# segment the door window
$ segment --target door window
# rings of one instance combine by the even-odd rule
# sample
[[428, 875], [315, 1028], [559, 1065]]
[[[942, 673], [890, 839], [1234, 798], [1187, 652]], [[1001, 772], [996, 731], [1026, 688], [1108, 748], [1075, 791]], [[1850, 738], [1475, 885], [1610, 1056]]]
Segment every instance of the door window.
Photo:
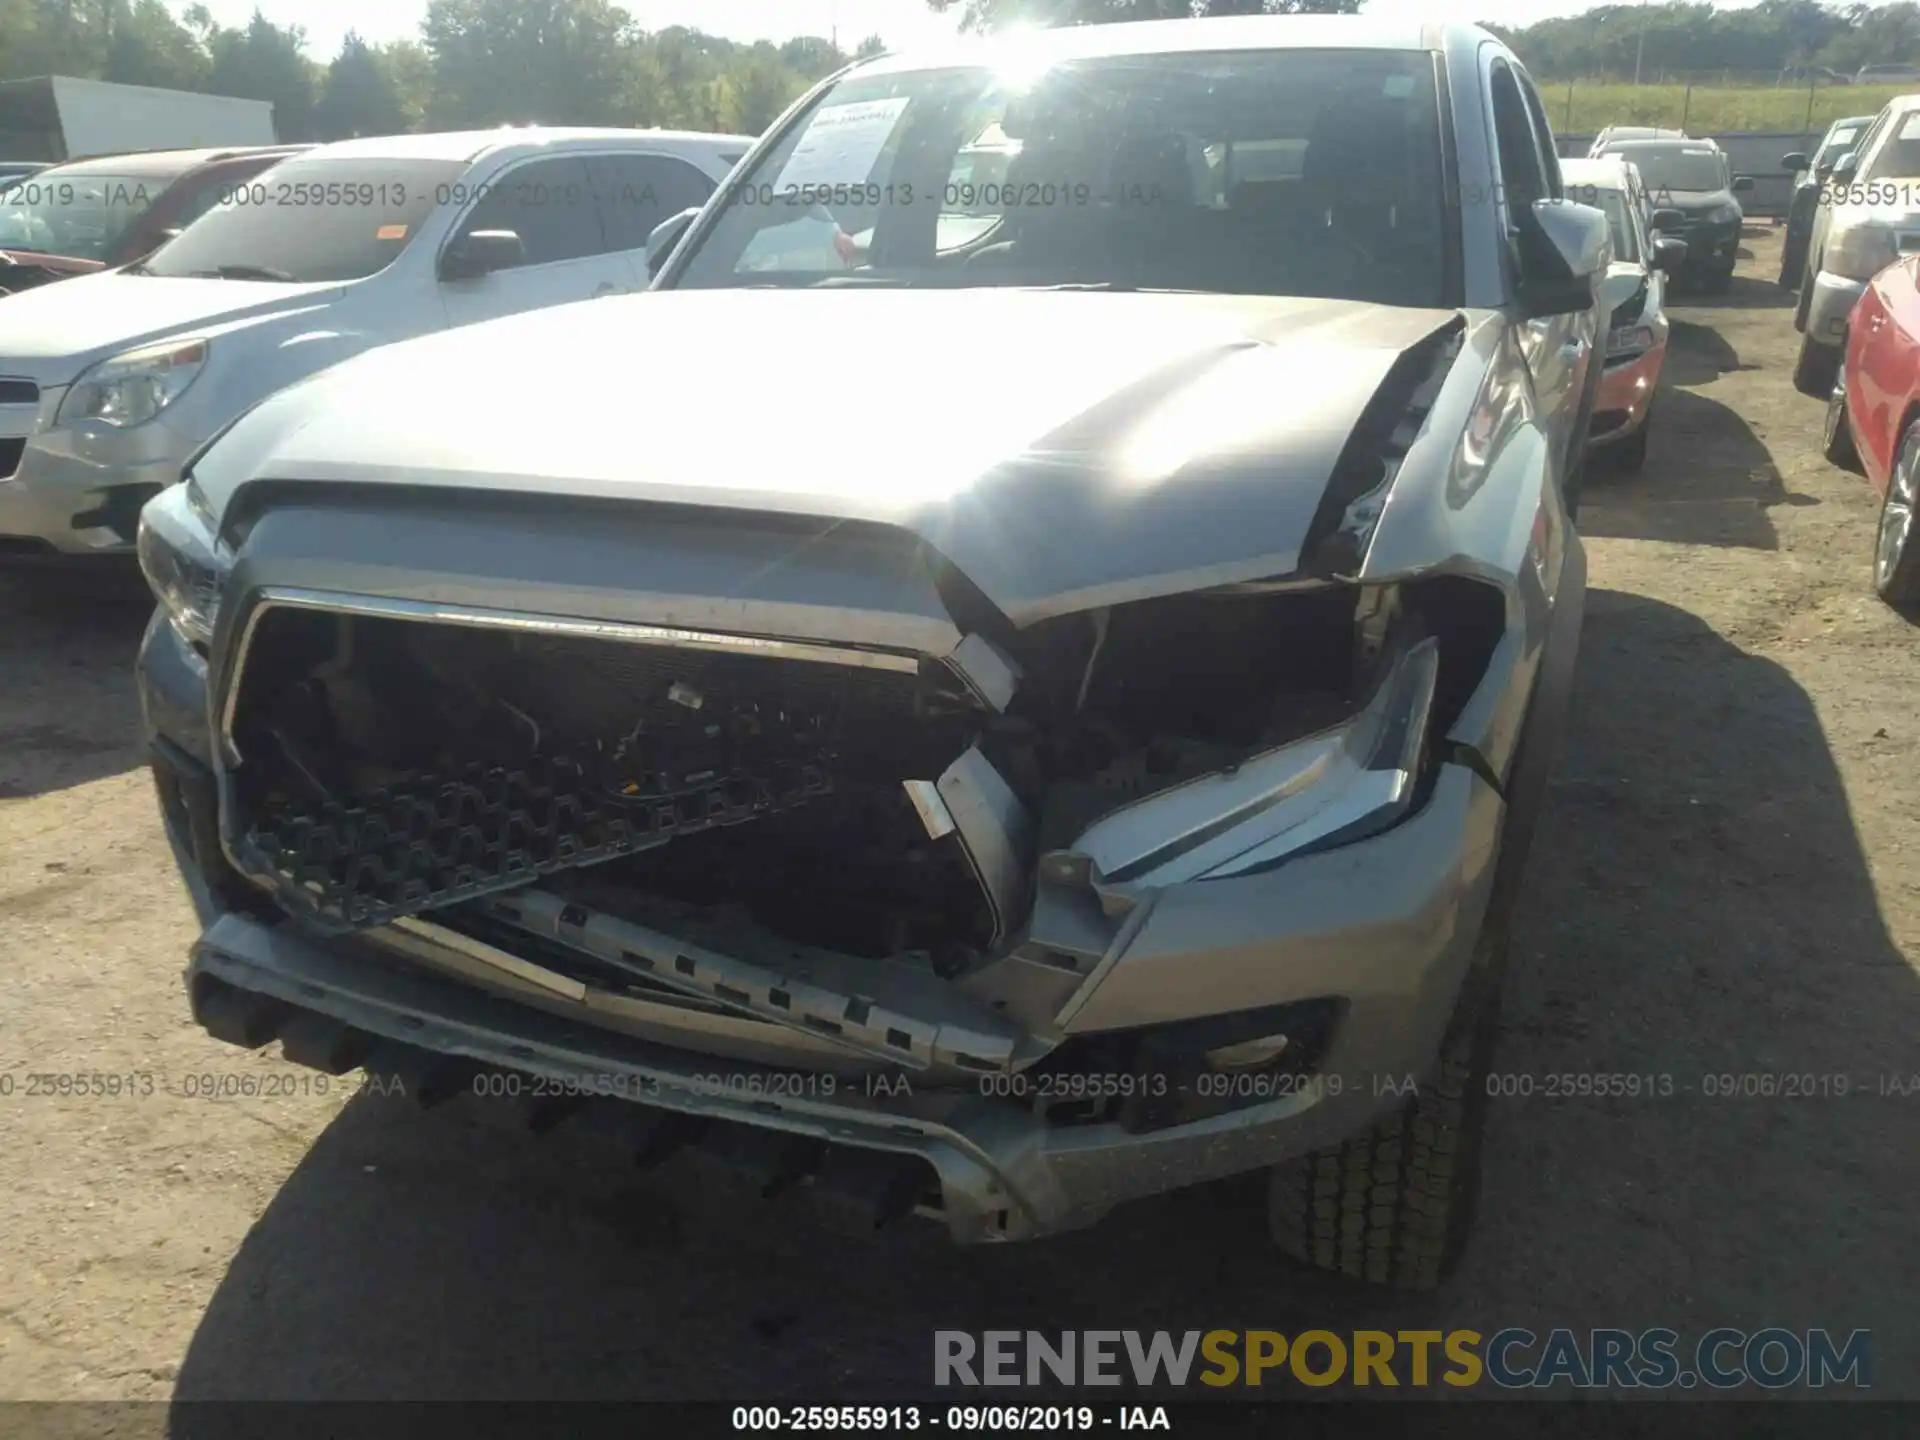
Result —
[[617, 154], [592, 157], [590, 166], [610, 250], [642, 250], [653, 229], [663, 221], [688, 208], [703, 206], [715, 188], [715, 183], [689, 162], [675, 157], [659, 155]]
[[460, 237], [484, 230], [511, 230], [519, 235], [524, 247], [523, 266], [538, 266], [594, 256], [616, 248], [608, 242], [586, 166], [578, 156], [556, 156], [516, 166], [482, 185], [485, 193], [459, 229]]
[[1550, 197], [1552, 193], [1520, 89], [1509, 66], [1496, 61], [1491, 73], [1491, 98], [1502, 195], [1510, 222], [1536, 200]]
[[1516, 81], [1529, 117], [1537, 162], [1545, 181], [1547, 196], [1556, 199], [1564, 198], [1563, 185], [1558, 156], [1551, 129], [1535, 87], [1528, 76], [1518, 75]]

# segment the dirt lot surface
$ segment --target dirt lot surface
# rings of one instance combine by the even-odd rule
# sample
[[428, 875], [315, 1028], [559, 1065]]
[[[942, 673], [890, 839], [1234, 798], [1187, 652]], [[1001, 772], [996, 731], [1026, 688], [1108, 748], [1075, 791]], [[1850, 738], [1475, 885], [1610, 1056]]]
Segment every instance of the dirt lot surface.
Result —
[[[412, 1397], [900, 1398], [927, 1389], [934, 1328], [1590, 1328], [1871, 1328], [1877, 1395], [1920, 1398], [1920, 1259], [1911, 1207], [1920, 1191], [1920, 1096], [1880, 1094], [1883, 1077], [1920, 1072], [1920, 636], [1869, 592], [1873, 493], [1818, 457], [1819, 405], [1792, 393], [1789, 300], [1771, 286], [1778, 232], [1757, 230], [1731, 295], [1679, 308], [1650, 460], [1641, 477], [1596, 479], [1585, 517], [1593, 577], [1576, 712], [1523, 907], [1498, 1070], [1535, 1090], [1494, 1103], [1479, 1235], [1455, 1284], [1434, 1298], [1352, 1292], [1302, 1277], [1269, 1252], [1257, 1186], [1228, 1185], [1133, 1206], [1091, 1232], [1026, 1247], [963, 1252], [919, 1222], [870, 1240], [815, 1225], [800, 1200], [766, 1199], [695, 1157], [637, 1174], [587, 1138], [510, 1136], [466, 1097], [431, 1115], [370, 1095], [191, 1099], [196, 1077], [305, 1075], [277, 1057], [221, 1047], [190, 1024], [178, 978], [195, 927], [168, 860], [142, 760], [130, 670], [147, 606], [107, 587], [11, 582], [0, 595], [0, 1074], [14, 1078], [0, 1118], [0, 1396], [13, 1398]], [[1710, 1098], [1704, 1076], [1847, 1076], [1847, 1097]], [[1672, 1096], [1640, 1100], [1546, 1098], [1552, 1074], [1671, 1075]], [[132, 1076], [132, 1097], [30, 1097], [27, 1076], [46, 1072]]]

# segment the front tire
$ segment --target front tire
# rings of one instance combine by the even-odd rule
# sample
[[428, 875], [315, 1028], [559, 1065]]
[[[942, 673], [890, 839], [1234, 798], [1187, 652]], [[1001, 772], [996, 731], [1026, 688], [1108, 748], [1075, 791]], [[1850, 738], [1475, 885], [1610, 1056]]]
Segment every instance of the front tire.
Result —
[[1597, 352], [1589, 357], [1586, 389], [1576, 416], [1570, 443], [1570, 453], [1563, 471], [1562, 498], [1569, 520], [1577, 521], [1591, 450], [1589, 439], [1601, 378], [1601, 363]]
[[1920, 416], [1909, 422], [1902, 435], [1891, 472], [1876, 531], [1874, 578], [1875, 591], [1885, 603], [1907, 615], [1920, 608], [1920, 546], [1914, 543], [1914, 512], [1920, 484], [1915, 475], [1920, 469]]
[[1619, 469], [1627, 473], [1637, 473], [1643, 469], [1647, 456], [1650, 433], [1654, 417], [1654, 403], [1651, 399], [1639, 426], [1631, 437], [1617, 446], [1614, 458]]
[[1823, 455], [1829, 462], [1842, 469], [1857, 474], [1864, 472], [1851, 431], [1847, 410], [1846, 370], [1844, 363], [1837, 370], [1835, 382], [1830, 393], [1823, 428]]
[[1831, 395], [1844, 354], [1844, 347], [1819, 344], [1811, 336], [1802, 335], [1792, 379], [1795, 389], [1812, 398], [1827, 400]]
[[1411, 1101], [1360, 1136], [1275, 1167], [1269, 1183], [1269, 1226], [1275, 1242], [1283, 1252], [1314, 1268], [1400, 1289], [1436, 1290], [1450, 1274], [1464, 1250], [1478, 1201], [1480, 1157], [1487, 1106], [1486, 1081], [1497, 1027], [1500, 985], [1505, 961], [1505, 928], [1490, 918], [1441, 1047], [1438, 1078], [1421, 1086]]

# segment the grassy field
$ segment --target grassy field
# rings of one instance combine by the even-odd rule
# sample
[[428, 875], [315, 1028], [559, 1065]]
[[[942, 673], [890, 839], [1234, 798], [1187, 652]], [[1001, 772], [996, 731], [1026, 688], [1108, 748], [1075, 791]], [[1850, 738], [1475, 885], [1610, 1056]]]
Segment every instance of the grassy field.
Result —
[[1694, 133], [1818, 129], [1843, 116], [1874, 113], [1893, 97], [1914, 91], [1914, 86], [1821, 86], [1814, 90], [1809, 124], [1809, 88], [1765, 85], [1734, 87], [1672, 84], [1640, 85], [1577, 81], [1542, 82], [1541, 93], [1556, 132], [1580, 134], [1595, 131], [1609, 124], [1637, 124], [1690, 129]]

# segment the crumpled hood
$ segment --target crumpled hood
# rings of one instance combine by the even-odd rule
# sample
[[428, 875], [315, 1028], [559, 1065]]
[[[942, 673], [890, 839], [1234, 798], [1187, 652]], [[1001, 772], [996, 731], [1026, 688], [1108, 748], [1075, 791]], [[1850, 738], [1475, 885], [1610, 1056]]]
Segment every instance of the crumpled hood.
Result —
[[350, 360], [268, 400], [200, 461], [195, 478], [218, 513], [250, 479], [465, 487], [878, 522], [913, 533], [944, 555], [1017, 624], [1092, 605], [1291, 571], [1353, 423], [1402, 351], [1451, 321], [1454, 313], [1319, 299], [979, 290], [956, 291], [683, 291], [577, 303], [393, 345]]
[[212, 279], [141, 276], [112, 271], [84, 275], [0, 299], [0, 373], [32, 376], [43, 386], [65, 385], [95, 361], [148, 342], [309, 307], [315, 296], [340, 288], [332, 283], [293, 285]]

